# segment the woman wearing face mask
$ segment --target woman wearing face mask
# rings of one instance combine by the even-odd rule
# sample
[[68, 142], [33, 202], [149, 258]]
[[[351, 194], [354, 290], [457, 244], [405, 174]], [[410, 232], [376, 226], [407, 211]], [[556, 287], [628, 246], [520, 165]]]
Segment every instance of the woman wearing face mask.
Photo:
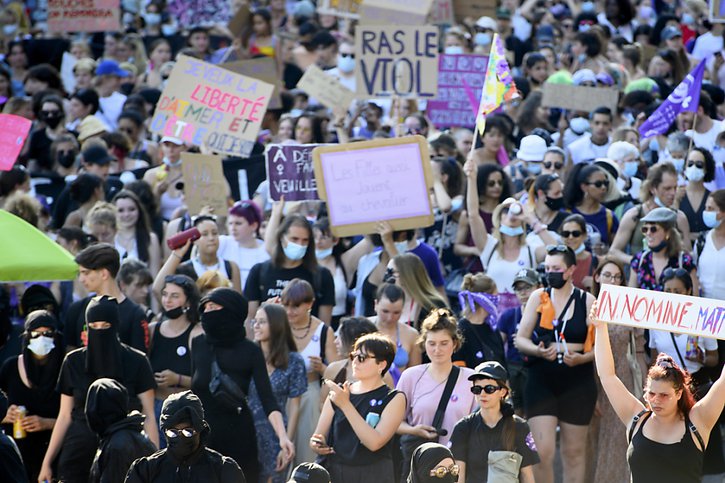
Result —
[[470, 36], [462, 31], [458, 27], [453, 27], [446, 31], [444, 42], [444, 52], [447, 54], [466, 54], [470, 53]]
[[581, 215], [575, 214], [567, 217], [564, 221], [559, 231], [562, 242], [568, 247], [573, 250], [577, 258], [576, 268], [573, 275], [573, 285], [583, 290], [591, 290], [592, 286], [592, 276], [598, 265], [598, 258], [586, 249], [585, 242], [588, 236], [586, 221]]
[[265, 413], [279, 440], [282, 451], [280, 459], [286, 466], [295, 455], [295, 447], [287, 435], [285, 425], [271, 386], [262, 349], [245, 336], [244, 321], [247, 317], [248, 303], [237, 291], [226, 288], [217, 288], [208, 293], [201, 301], [200, 305], [203, 334], [192, 341], [192, 389], [199, 397], [204, 406], [211, 433], [208, 441], [209, 447], [233, 458], [241, 466], [247, 480], [251, 482], [258, 481], [259, 467], [254, 421], [246, 400], [234, 401], [235, 408], [215, 396], [211, 391], [214, 366], [233, 380], [245, 394], [249, 394], [249, 385], [253, 379]]
[[13, 435], [13, 425], [19, 418], [18, 408], [23, 405], [27, 410], [20, 424], [27, 434], [24, 438], [16, 438], [15, 440], [26, 468], [29, 481], [37, 481], [44, 455], [54, 427], [60, 404], [60, 397], [55, 389], [64, 355], [64, 349], [62, 335], [58, 330], [58, 321], [51, 312], [44, 310], [35, 310], [28, 315], [25, 322], [25, 330], [22, 341], [23, 349], [21, 354], [6, 361], [0, 370], [0, 389], [7, 394], [10, 406], [2, 421], [5, 434]]
[[543, 225], [552, 235], [557, 233], [568, 213], [564, 211], [563, 184], [559, 176], [555, 174], [543, 174], [536, 177], [535, 181], [530, 185], [528, 201], [526, 205], [527, 210], [532, 211], [533, 225], [535, 228], [527, 237], [527, 242], [533, 246], [538, 246], [546, 244], [536, 232], [544, 229]]
[[710, 229], [701, 235], [696, 243], [694, 252], [698, 261], [698, 275], [703, 297], [725, 300], [725, 259], [723, 249], [725, 245], [725, 198], [725, 190], [716, 190], [708, 197], [703, 214], [703, 222]]
[[244, 291], [245, 296], [249, 299], [250, 309], [255, 311], [263, 301], [280, 296], [283, 288], [293, 279], [299, 278], [311, 284], [315, 294], [315, 300], [311, 313], [329, 325], [332, 319], [332, 309], [335, 304], [335, 287], [334, 280], [328, 269], [320, 265], [317, 260], [314, 233], [309, 221], [301, 214], [291, 214], [286, 216], [280, 225], [284, 203], [276, 201], [265, 235], [265, 244], [272, 258], [265, 262], [254, 265], [250, 271]]
[[193, 280], [185, 275], [171, 275], [165, 277], [161, 295], [162, 316], [160, 321], [149, 324], [150, 349], [148, 356], [156, 379], [157, 387], [155, 393], [155, 416], [160, 418], [162, 402], [170, 395], [191, 387], [191, 347], [192, 339], [203, 332], [199, 323], [198, 305], [200, 298], [199, 292]]
[[632, 287], [659, 291], [663, 290], [662, 276], [665, 268], [680, 268], [686, 270], [690, 274], [694, 284], [694, 293], [699, 293], [699, 286], [697, 282], [697, 267], [691, 255], [684, 249], [681, 236], [675, 225], [677, 216], [670, 208], [656, 208], [642, 218], [642, 230], [645, 240], [645, 249], [634, 255], [630, 264], [631, 268], [628, 285]]
[[545, 262], [547, 288], [533, 292], [525, 309], [515, 342], [516, 346], [522, 354], [529, 356], [529, 372], [524, 393], [525, 412], [542, 462], [533, 468], [536, 482], [550, 483], [554, 481], [553, 465], [556, 446], [557, 425], [559, 426], [564, 482], [584, 483], [586, 470], [585, 445], [590, 422], [594, 412], [597, 395], [593, 363], [593, 341], [587, 314], [594, 300], [593, 296], [573, 286], [573, 274], [576, 268], [576, 254], [565, 245], [548, 246]]
[[616, 162], [619, 167], [619, 176], [616, 181], [617, 187], [620, 191], [629, 195], [632, 200], [638, 200], [642, 181], [637, 176], [641, 165], [639, 149], [634, 145], [628, 142], [622, 141], [614, 141], [608, 149], [606, 157]]
[[144, 354], [120, 342], [117, 333], [120, 322], [118, 304], [115, 299], [105, 296], [93, 297], [88, 305], [85, 314], [87, 329], [88, 345], [70, 352], [63, 361], [58, 382], [61, 398], [60, 408], [37, 481], [53, 480], [53, 462], [60, 453], [57, 463], [57, 479], [69, 482], [86, 483], [97, 446], [96, 436], [88, 426], [84, 411], [88, 388], [95, 379], [105, 377], [116, 379], [128, 389], [131, 409], [140, 410], [145, 415], [144, 430], [155, 447], [159, 445], [159, 435], [153, 408], [155, 382], [149, 362]]
[[63, 101], [60, 97], [53, 95], [49, 95], [44, 97], [41, 103], [41, 108], [38, 116], [42, 124], [31, 133], [28, 142], [27, 158], [34, 162], [32, 171], [36, 170], [49, 171], [53, 169], [54, 161], [50, 155], [50, 146], [65, 130], [63, 123], [65, 115]]
[[705, 188], [704, 183], [713, 181], [715, 176], [715, 163], [711, 153], [701, 147], [693, 147], [687, 157], [684, 173], [687, 183], [684, 187], [678, 188], [679, 208], [685, 215], [690, 223], [691, 238], [696, 239], [700, 234], [708, 229], [703, 220], [703, 214], [707, 200], [711, 192]]

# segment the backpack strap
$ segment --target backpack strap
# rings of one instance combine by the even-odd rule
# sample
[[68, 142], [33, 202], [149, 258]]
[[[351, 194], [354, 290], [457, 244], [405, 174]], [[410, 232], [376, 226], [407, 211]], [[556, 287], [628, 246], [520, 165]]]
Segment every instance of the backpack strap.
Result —
[[633, 418], [632, 422], [628, 431], [628, 443], [631, 443], [634, 433], [635, 428], [640, 419], [644, 416], [647, 416], [643, 419], [646, 419], [651, 413], [651, 411], [647, 409], [643, 409]]
[[232, 279], [232, 267], [231, 263], [227, 260], [223, 260], [225, 269], [229, 277], [230, 282]]
[[489, 240], [492, 240], [493, 244], [493, 247], [491, 251], [484, 267], [484, 271], [487, 271], [491, 260], [496, 250], [498, 244], [498, 240], [494, 237], [490, 237]]
[[326, 363], [326, 356], [325, 352], [327, 335], [329, 327], [328, 325], [323, 322], [323, 328], [320, 335], [320, 359], [321, 357], [323, 363]]
[[689, 418], [686, 418], [686, 423], [688, 428], [693, 434], [696, 438], [700, 445], [700, 449], [703, 453], [705, 451], [706, 447], [703, 439], [696, 427]]

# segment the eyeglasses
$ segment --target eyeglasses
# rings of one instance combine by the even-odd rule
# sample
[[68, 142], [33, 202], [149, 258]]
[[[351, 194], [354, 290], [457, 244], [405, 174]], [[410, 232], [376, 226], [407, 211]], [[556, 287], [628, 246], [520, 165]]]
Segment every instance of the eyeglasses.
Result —
[[560, 253], [568, 253], [569, 249], [566, 245], [560, 244], [558, 245], [547, 245], [546, 250], [549, 255]]
[[439, 466], [432, 470], [431, 470], [429, 476], [439, 478], [444, 478], [448, 473], [455, 477], [459, 476], [459, 467], [456, 463], [448, 467], [443, 466]]
[[349, 357], [350, 361], [352, 361], [356, 359], [359, 363], [364, 363], [367, 359], [371, 358], [374, 359], [374, 356], [365, 353], [359, 352], [351, 352], [348, 357]]
[[553, 165], [556, 170], [562, 169], [564, 165], [562, 162], [556, 162], [544, 161], [542, 166], [546, 169], [551, 169]]
[[475, 395], [479, 395], [483, 392], [490, 395], [500, 390], [504, 389], [503, 387], [495, 385], [488, 385], [484, 386], [474, 385], [469, 390]]
[[663, 280], [666, 280], [677, 277], [678, 278], [683, 278], [689, 275], [686, 269], [680, 268], [666, 268], [662, 273]]
[[503, 186], [503, 180], [490, 180], [487, 182], [487, 186], [490, 187], [499, 186]]
[[641, 230], [643, 234], [647, 234], [648, 232], [652, 234], [656, 233], [659, 229], [660, 228], [656, 225], [652, 225], [648, 226], [642, 226]]
[[355, 58], [355, 54], [353, 53], [340, 53], [340, 56], [344, 58], [350, 58], [354, 59]]
[[577, 238], [581, 236], [582, 235], [582, 231], [578, 230], [569, 231], [563, 230], [560, 233], [563, 238], [568, 238], [572, 237]]
[[591, 182], [587, 182], [586, 184], [600, 188], [604, 187], [608, 188], [609, 186], [609, 181], [607, 180], [596, 180], [598, 181]]
[[698, 161], [688, 161], [687, 166], [688, 167], [694, 166], [701, 169], [704, 169], [704, 162]]
[[612, 280], [616, 282], [620, 282], [624, 279], [623, 278], [621, 274], [616, 274], [616, 275], [609, 272], [603, 272], [599, 275], [601, 279]]
[[181, 436], [185, 438], [190, 438], [197, 434], [197, 432], [194, 428], [172, 429], [168, 429], [163, 432], [168, 438], [173, 439], [177, 438], [177, 437]]
[[33, 339], [37, 338], [41, 336], [49, 337], [53, 337], [55, 334], [55, 330], [48, 330], [46, 331], [30, 331], [28, 334], [31, 339]]

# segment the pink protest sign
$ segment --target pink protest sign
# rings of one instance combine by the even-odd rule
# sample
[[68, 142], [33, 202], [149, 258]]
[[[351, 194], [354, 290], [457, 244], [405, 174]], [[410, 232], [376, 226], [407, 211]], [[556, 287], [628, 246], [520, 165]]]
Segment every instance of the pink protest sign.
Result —
[[5, 171], [10, 170], [15, 163], [27, 137], [31, 127], [32, 122], [25, 118], [18, 116], [7, 114], [0, 114], [0, 171]]
[[474, 92], [476, 96], [480, 95], [484, 82], [488, 61], [488, 56], [465, 54], [441, 54], [439, 58], [438, 83], [438, 94], [436, 98], [428, 101], [428, 112], [431, 120], [437, 127], [462, 127], [473, 128], [475, 124], [478, 99], [472, 104], [467, 90]]
[[313, 155], [315, 176], [319, 198], [327, 201], [332, 230], [336, 236], [345, 236], [375, 233], [378, 221], [388, 220], [395, 230], [416, 228], [432, 225], [434, 220], [428, 191], [433, 187], [427, 143], [422, 136], [410, 136], [401, 138], [385, 139], [314, 148]]
[[120, 0], [48, 0], [47, 7], [48, 19], [47, 23], [49, 32], [99, 32], [120, 30]]

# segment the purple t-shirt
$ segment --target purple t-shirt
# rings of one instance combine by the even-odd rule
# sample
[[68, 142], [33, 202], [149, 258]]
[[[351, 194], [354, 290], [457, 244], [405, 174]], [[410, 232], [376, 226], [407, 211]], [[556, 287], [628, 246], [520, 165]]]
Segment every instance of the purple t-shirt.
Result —
[[441, 287], [445, 285], [445, 282], [442, 273], [439, 259], [436, 251], [428, 244], [422, 242], [416, 247], [408, 252], [415, 254], [421, 259], [432, 282], [435, 287]]

